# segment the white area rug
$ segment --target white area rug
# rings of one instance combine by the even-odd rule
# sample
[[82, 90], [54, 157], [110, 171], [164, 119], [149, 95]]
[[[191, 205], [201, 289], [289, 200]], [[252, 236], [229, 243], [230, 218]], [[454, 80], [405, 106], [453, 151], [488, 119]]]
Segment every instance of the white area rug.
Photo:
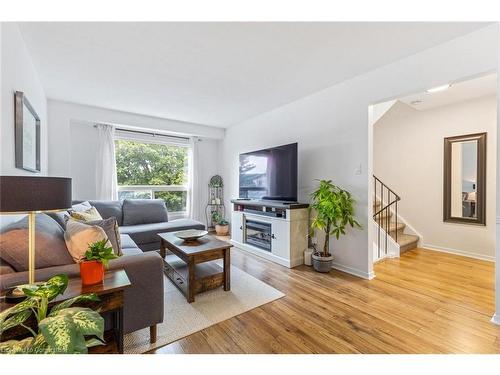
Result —
[[157, 328], [157, 341], [154, 345], [149, 343], [149, 327], [126, 335], [124, 339], [124, 350], [126, 354], [136, 354], [145, 352], [165, 345], [220, 322], [285, 296], [281, 292], [237, 268], [231, 265], [231, 290], [226, 292], [221, 288], [195, 295], [195, 303], [189, 304], [179, 290], [165, 277], [165, 291], [164, 298], [165, 304], [164, 321]]

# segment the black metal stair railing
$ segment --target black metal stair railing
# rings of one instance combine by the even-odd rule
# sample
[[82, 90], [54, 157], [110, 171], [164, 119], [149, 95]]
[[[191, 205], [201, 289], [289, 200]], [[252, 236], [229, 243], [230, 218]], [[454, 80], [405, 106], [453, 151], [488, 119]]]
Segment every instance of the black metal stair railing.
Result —
[[[375, 213], [373, 214], [373, 218], [377, 224], [377, 230], [378, 258], [382, 258], [381, 235], [381, 231], [383, 230], [382, 236], [386, 235], [383, 248], [383, 255], [387, 255], [388, 236], [390, 231], [392, 209], [394, 210], [395, 224], [394, 230], [395, 234], [394, 238], [397, 243], [398, 239], [398, 202], [401, 198], [378, 178], [373, 174], [374, 182], [374, 199], [373, 204]], [[378, 199], [380, 206], [376, 204]]]

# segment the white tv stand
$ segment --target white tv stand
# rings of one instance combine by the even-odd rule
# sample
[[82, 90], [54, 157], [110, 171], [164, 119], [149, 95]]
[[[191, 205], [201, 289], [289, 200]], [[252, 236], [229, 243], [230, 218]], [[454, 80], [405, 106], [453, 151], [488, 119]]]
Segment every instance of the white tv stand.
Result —
[[303, 264], [303, 256], [308, 244], [308, 204], [272, 201], [236, 199], [231, 201], [232, 207], [231, 241], [235, 246], [248, 252], [290, 268]]

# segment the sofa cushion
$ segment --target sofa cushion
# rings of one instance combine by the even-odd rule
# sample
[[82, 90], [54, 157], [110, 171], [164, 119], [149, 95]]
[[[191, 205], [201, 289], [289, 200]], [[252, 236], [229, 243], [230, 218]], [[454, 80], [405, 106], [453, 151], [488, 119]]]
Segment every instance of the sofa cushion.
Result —
[[64, 229], [66, 228], [66, 222], [67, 220], [70, 216], [70, 212], [82, 212], [88, 210], [92, 207], [90, 203], [88, 201], [84, 201], [82, 202], [73, 202], [72, 208], [69, 210], [47, 213], [47, 215], [51, 217], [53, 219]]
[[102, 218], [106, 219], [111, 217], [115, 217], [119, 226], [123, 225], [123, 218], [122, 205], [121, 201], [115, 200], [93, 200], [88, 203], [96, 208], [102, 217]]
[[62, 211], [58, 212], [53, 212], [47, 213], [47, 215], [57, 222], [64, 230], [66, 226], [66, 219], [70, 217], [69, 212], [70, 211]]
[[113, 248], [114, 253], [119, 256], [123, 255], [122, 254], [121, 236], [120, 235], [116, 218], [112, 217], [106, 219], [100, 220], [90, 221], [84, 222], [89, 225], [94, 225], [98, 226], [102, 228], [106, 234]]
[[138, 248], [137, 244], [133, 241], [129, 235], [125, 234], [120, 234], [121, 244], [123, 253], [126, 249], [136, 249]]
[[125, 199], [122, 204], [123, 210], [123, 226], [127, 226], [145, 224], [167, 222], [168, 220], [168, 215], [165, 203], [165, 201], [161, 199]]
[[[74, 262], [66, 247], [64, 239], [64, 231], [58, 223], [46, 214], [37, 214], [35, 223], [36, 227], [35, 244], [35, 265], [37, 269], [49, 267], [70, 264]], [[0, 252], [2, 259], [18, 272], [28, 270], [28, 216], [22, 219], [6, 226], [0, 231]]]
[[87, 201], [84, 201], [80, 203], [73, 204], [71, 210], [69, 211], [74, 211], [79, 212], [87, 210], [93, 206]]
[[82, 211], [72, 211], [71, 210], [70, 215], [73, 219], [85, 222], [98, 220], [102, 220], [103, 219], [100, 214], [95, 207], [90, 207], [89, 209]]
[[158, 243], [160, 240], [157, 235], [158, 233], [178, 231], [188, 229], [205, 229], [204, 224], [190, 219], [179, 219], [166, 222], [145, 224], [125, 226], [119, 228], [121, 234], [128, 234], [138, 245], [148, 243]]
[[13, 267], [0, 258], [0, 275], [3, 275], [16, 272]]

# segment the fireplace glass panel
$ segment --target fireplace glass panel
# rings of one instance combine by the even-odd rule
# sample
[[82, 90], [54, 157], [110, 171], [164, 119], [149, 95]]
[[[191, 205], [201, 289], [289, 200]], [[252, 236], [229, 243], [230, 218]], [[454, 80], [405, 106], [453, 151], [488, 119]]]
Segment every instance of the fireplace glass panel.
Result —
[[272, 241], [271, 232], [271, 224], [247, 219], [246, 221], [245, 242], [259, 248], [271, 252], [271, 239]]

